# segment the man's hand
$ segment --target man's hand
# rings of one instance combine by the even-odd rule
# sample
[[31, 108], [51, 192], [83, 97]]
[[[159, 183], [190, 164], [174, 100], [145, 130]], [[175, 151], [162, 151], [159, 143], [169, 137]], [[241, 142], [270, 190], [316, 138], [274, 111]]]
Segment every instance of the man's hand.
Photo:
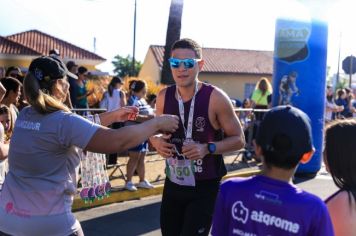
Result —
[[207, 144], [203, 144], [197, 143], [191, 142], [193, 143], [184, 144], [182, 148], [182, 154], [189, 159], [194, 160], [200, 159], [204, 158], [207, 154], [209, 154], [207, 147]]
[[172, 157], [173, 154], [172, 151], [173, 150], [175, 145], [168, 142], [171, 136], [171, 134], [164, 134], [160, 136], [152, 136], [150, 139], [152, 145], [156, 150], [162, 157], [167, 158]]

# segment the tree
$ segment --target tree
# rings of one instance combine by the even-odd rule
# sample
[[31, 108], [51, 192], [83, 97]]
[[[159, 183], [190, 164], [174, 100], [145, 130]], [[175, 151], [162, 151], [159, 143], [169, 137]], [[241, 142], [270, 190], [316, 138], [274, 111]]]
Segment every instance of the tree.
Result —
[[118, 55], [116, 56], [115, 56], [113, 61], [112, 62], [115, 68], [114, 69], [114, 73], [121, 77], [130, 76], [137, 77], [140, 70], [142, 66], [141, 62], [135, 60], [135, 65], [133, 74], [131, 73], [132, 71], [132, 57], [129, 55], [126, 57], [125, 58], [119, 55]]
[[161, 83], [169, 85], [170, 84], [174, 84], [174, 81], [171, 73], [171, 69], [168, 60], [170, 57], [172, 44], [177, 40], [180, 39], [181, 27], [181, 23], [183, 7], [184, 0], [171, 0], [170, 10], [167, 30], [166, 39], [165, 49], [163, 62], [161, 78]]

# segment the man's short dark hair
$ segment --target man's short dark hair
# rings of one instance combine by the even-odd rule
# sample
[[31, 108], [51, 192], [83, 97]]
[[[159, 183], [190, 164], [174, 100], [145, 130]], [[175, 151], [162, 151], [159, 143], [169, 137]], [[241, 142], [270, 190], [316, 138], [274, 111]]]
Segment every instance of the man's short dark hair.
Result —
[[172, 51], [175, 49], [181, 48], [184, 49], [190, 49], [194, 51], [197, 58], [201, 59], [202, 57], [202, 47], [195, 41], [191, 39], [187, 38], [182, 38], [184, 39], [180, 39], [173, 43], [171, 50]]
[[78, 74], [85, 74], [88, 70], [86, 67], [82, 66], [81, 65], [78, 69]]

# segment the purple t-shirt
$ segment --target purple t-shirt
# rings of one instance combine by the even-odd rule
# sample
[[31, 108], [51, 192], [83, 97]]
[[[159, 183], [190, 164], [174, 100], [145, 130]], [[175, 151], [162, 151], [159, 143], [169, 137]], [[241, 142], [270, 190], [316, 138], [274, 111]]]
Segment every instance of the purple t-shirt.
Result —
[[291, 184], [273, 179], [263, 176], [256, 176], [249, 178], [236, 178], [228, 180], [221, 185], [221, 189], [216, 204], [212, 229], [212, 235], [216, 236], [237, 235], [241, 236], [274, 235], [306, 235], [325, 236], [334, 235], [330, 218], [326, 206], [323, 201], [316, 196], [306, 192]]

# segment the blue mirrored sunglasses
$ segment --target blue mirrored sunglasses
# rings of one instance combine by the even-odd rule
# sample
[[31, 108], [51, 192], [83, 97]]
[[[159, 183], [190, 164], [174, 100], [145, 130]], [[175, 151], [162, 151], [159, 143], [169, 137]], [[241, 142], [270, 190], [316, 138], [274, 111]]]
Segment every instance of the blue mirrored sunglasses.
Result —
[[169, 61], [171, 67], [174, 68], [180, 68], [178, 67], [183, 63], [185, 69], [188, 69], [193, 68], [198, 61], [201, 61], [201, 59], [194, 59], [192, 58], [184, 59], [170, 58]]

